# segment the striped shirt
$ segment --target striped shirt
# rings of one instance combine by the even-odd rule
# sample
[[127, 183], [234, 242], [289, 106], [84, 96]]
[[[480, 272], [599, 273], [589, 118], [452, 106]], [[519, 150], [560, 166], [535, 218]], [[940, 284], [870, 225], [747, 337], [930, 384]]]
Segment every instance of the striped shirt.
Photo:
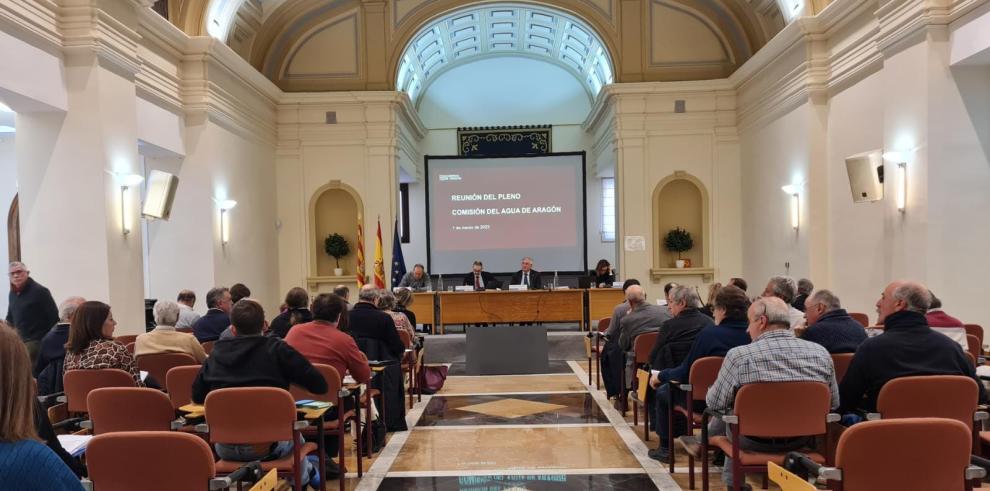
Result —
[[750, 344], [734, 348], [728, 351], [714, 385], [709, 389], [706, 399], [708, 407], [722, 414], [728, 414], [733, 406], [736, 393], [743, 385], [755, 383], [770, 382], [812, 381], [825, 383], [830, 387], [832, 408], [837, 407], [839, 403], [838, 389], [832, 359], [826, 349], [820, 345], [796, 338], [789, 330], [777, 329], [766, 332]]

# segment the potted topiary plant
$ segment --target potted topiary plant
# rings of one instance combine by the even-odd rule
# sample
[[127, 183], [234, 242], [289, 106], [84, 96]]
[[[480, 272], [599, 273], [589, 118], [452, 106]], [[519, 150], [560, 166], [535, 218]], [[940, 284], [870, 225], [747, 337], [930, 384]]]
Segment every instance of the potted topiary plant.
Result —
[[336, 263], [336, 267], [334, 270], [335, 276], [341, 276], [343, 271], [339, 264], [339, 260], [350, 253], [350, 248], [349, 244], [345, 238], [339, 234], [333, 233], [328, 236], [325, 240], [325, 252], [330, 256], [334, 258]]
[[664, 239], [664, 245], [667, 250], [678, 254], [678, 258], [675, 263], [677, 268], [684, 268], [686, 260], [682, 259], [681, 254], [689, 250], [693, 247], [693, 240], [689, 232], [679, 227], [677, 227], [668, 232]]

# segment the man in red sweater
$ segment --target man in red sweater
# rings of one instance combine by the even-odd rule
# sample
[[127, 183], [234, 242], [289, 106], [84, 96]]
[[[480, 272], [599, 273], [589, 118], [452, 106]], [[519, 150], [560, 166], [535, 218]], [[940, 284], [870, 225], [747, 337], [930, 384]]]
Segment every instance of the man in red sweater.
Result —
[[939, 332], [953, 339], [961, 346], [964, 351], [968, 351], [968, 345], [965, 328], [963, 322], [956, 318], [946, 313], [942, 309], [942, 302], [929, 290], [931, 298], [931, 305], [925, 316], [930, 327]]
[[333, 294], [320, 294], [313, 301], [311, 309], [314, 320], [310, 322], [296, 325], [289, 332], [284, 340], [312, 363], [326, 364], [334, 367], [342, 377], [349, 373], [359, 383], [369, 383], [371, 371], [366, 356], [358, 347], [353, 337], [339, 330], [338, 325], [341, 315], [345, 310], [345, 303], [341, 298]]
[[[293, 326], [285, 338], [285, 342], [300, 353], [312, 364], [326, 364], [334, 367], [342, 378], [349, 373], [358, 383], [369, 384], [371, 372], [366, 356], [358, 347], [353, 337], [337, 328], [342, 312], [346, 319], [346, 302], [335, 294], [320, 294], [313, 300], [311, 310], [314, 321]], [[327, 435], [325, 441], [328, 456], [335, 454], [339, 443], [335, 435]], [[339, 467], [328, 457], [325, 473], [328, 479], [336, 478], [339, 474]], [[348, 405], [345, 400], [345, 411]]]

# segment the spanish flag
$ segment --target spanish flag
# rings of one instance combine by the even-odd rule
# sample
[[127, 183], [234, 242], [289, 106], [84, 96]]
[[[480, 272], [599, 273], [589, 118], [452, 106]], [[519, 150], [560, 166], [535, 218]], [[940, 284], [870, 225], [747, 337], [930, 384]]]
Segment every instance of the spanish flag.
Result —
[[376, 288], [385, 289], [385, 282], [383, 262], [383, 252], [382, 235], [380, 219], [379, 216], [377, 227], [377, 232], [375, 249], [374, 268], [374, 283]]
[[358, 222], [357, 239], [357, 269], [356, 273], [357, 277], [357, 285], [360, 289], [365, 283], [364, 247], [363, 230], [363, 224], [360, 218]]

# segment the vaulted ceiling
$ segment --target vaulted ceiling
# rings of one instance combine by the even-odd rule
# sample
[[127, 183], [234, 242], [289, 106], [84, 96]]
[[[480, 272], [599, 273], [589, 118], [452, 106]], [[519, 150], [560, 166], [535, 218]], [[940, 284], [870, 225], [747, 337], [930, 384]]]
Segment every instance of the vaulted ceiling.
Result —
[[540, 2], [486, 3], [446, 0], [172, 0], [168, 18], [189, 35], [210, 35], [224, 42], [285, 91], [372, 90], [406, 90], [414, 98], [440, 73], [477, 57], [524, 56], [556, 64], [572, 72], [594, 96], [602, 85], [612, 82], [664, 81], [711, 79], [727, 77], [780, 30], [794, 16], [805, 10], [804, 3], [824, 0], [787, 0], [789, 14], [782, 13], [782, 0], [545, 0]]

